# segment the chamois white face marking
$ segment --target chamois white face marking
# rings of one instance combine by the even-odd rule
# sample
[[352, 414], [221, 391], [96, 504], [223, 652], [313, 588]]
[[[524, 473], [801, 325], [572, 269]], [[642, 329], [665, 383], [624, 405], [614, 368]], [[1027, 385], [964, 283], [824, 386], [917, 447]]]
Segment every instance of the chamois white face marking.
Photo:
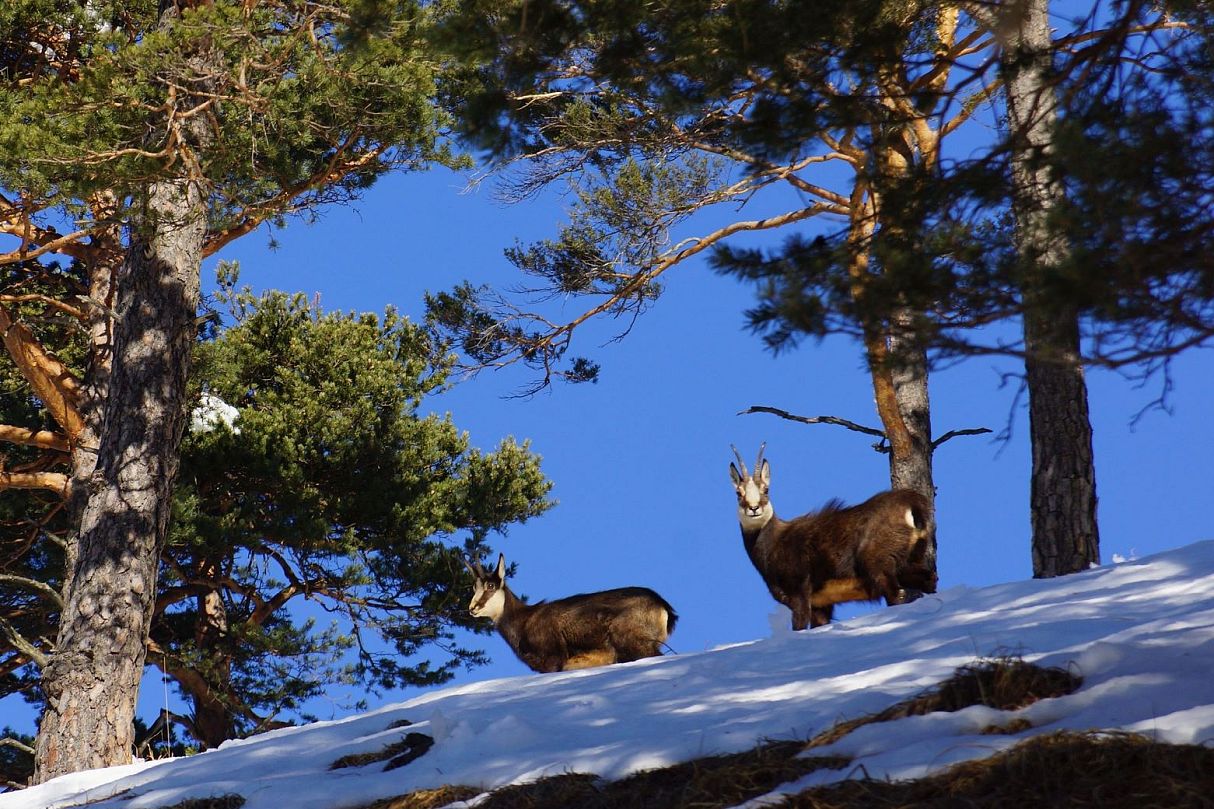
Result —
[[505, 568], [504, 555], [500, 554], [496, 570], [492, 573], [484, 576], [480, 573], [473, 571], [475, 577], [473, 596], [468, 608], [473, 617], [488, 617], [496, 624], [503, 614], [505, 605]]
[[488, 617], [496, 623], [501, 617], [504, 609], [505, 599], [502, 585], [492, 579], [486, 580], [479, 580], [475, 582], [473, 595], [469, 608], [470, 613], [475, 617], [482, 618]]
[[764, 459], [760, 464], [757, 474], [757, 481], [755, 475], [743, 476], [732, 463], [731, 474], [738, 500], [738, 511], [740, 524], [744, 530], [760, 529], [773, 517], [774, 511], [768, 495], [770, 480], [770, 467]]
[[908, 525], [912, 529], [916, 528], [916, 524], [914, 519], [913, 510], [909, 508], [906, 511], [905, 518]]

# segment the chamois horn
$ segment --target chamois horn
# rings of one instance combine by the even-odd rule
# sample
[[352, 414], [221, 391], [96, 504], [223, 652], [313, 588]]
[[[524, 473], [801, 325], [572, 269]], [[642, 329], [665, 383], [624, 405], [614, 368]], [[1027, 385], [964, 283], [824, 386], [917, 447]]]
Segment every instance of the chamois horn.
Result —
[[746, 466], [746, 465], [735, 445], [730, 445], [735, 455], [740, 472], [743, 478], [750, 476]]

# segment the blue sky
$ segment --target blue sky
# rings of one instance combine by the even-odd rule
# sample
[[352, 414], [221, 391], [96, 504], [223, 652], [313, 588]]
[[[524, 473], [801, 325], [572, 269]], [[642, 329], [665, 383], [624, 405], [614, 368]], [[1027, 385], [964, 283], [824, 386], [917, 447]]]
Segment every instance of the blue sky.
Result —
[[[560, 502], [550, 513], [512, 530], [497, 546], [520, 567], [512, 586], [535, 600], [625, 585], [648, 585], [663, 594], [682, 615], [669, 644], [680, 653], [765, 636], [775, 606], [742, 549], [728, 467], [735, 443], [749, 463], [763, 440], [773, 469], [772, 496], [778, 515], [793, 517], [836, 497], [855, 503], [888, 486], [887, 464], [867, 436], [826, 425], [804, 426], [765, 415], [736, 415], [750, 405], [765, 404], [807, 415], [832, 414], [877, 427], [870, 383], [858, 344], [839, 337], [773, 357], [744, 326], [743, 312], [752, 302], [750, 290], [694, 261], [665, 276], [666, 293], [622, 341], [611, 341], [623, 323], [599, 322], [577, 335], [573, 354], [589, 354], [604, 366], [597, 385], [557, 385], [527, 400], [509, 396], [534, 379], [524, 367], [484, 373], [427, 402], [432, 411], [448, 411], [476, 445], [489, 449], [504, 435], [531, 440]], [[512, 244], [555, 235], [564, 202], [556, 195], [510, 206], [495, 202], [488, 185], [465, 193], [465, 178], [444, 170], [387, 178], [352, 209], [327, 209], [317, 224], [294, 223], [274, 236], [280, 246], [270, 251], [265, 231], [247, 236], [219, 257], [241, 261], [243, 283], [319, 294], [325, 308], [380, 311], [387, 304], [420, 318], [423, 290], [443, 290], [465, 279], [504, 287], [520, 280], [501, 252]], [[1103, 556], [1140, 556], [1214, 536], [1210, 518], [1210, 458], [1214, 437], [1207, 411], [1214, 396], [1214, 364], [1208, 351], [1194, 351], [1177, 361], [1171, 414], [1152, 410], [1131, 428], [1131, 419], [1159, 394], [1158, 382], [1143, 389], [1108, 371], [1089, 373]], [[982, 425], [1000, 431], [1011, 414], [1013, 433], [1005, 446], [985, 436], [953, 439], [936, 456], [941, 587], [978, 586], [1030, 577], [1027, 416], [1023, 404], [1012, 412], [1014, 387], [1001, 387], [1001, 373], [1018, 370], [1016, 361], [977, 357], [931, 376], [934, 433]], [[460, 682], [525, 672], [500, 637], [481, 638], [494, 663], [460, 677]], [[569, 300], [566, 313], [580, 312], [578, 300]]]

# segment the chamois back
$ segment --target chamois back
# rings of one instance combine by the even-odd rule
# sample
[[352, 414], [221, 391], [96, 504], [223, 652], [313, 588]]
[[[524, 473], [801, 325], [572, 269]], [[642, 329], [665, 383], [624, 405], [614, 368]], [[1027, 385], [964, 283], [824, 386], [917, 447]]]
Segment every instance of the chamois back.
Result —
[[529, 604], [518, 599], [505, 584], [505, 556], [500, 555], [495, 572], [487, 573], [478, 564], [465, 562], [474, 577], [474, 593], [469, 609], [474, 616], [492, 618], [499, 632], [519, 658], [535, 671], [550, 672], [632, 661], [645, 657], [662, 655], [661, 648], [677, 623], [677, 614], [671, 605], [650, 588], [626, 587]]

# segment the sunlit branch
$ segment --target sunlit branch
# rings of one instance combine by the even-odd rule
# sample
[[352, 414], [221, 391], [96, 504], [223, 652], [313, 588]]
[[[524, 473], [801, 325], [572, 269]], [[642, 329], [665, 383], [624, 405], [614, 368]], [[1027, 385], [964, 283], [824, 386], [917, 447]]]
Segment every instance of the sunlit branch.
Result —
[[45, 430], [32, 430], [25, 428], [7, 425], [0, 425], [0, 441], [43, 449], [67, 452], [69, 448], [69, 443], [67, 438], [61, 434]]
[[23, 489], [44, 490], [52, 492], [63, 497], [67, 497], [71, 487], [70, 479], [68, 475], [60, 473], [44, 472], [8, 472], [0, 471], [0, 490], [7, 489]]
[[7, 619], [0, 617], [0, 636], [4, 637], [18, 652], [27, 658], [41, 669], [45, 668], [49, 661], [49, 656], [42, 651], [17, 631]]
[[59, 310], [77, 319], [83, 320], [87, 317], [83, 311], [61, 300], [45, 295], [33, 293], [14, 295], [0, 294], [0, 303], [20, 303], [37, 302]]

